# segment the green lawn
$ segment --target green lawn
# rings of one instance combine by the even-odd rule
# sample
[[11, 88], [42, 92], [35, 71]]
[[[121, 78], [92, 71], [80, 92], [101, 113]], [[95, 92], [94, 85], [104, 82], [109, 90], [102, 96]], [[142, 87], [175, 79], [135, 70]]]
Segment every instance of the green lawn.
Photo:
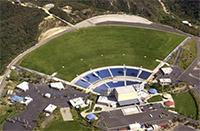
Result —
[[58, 120], [55, 120], [49, 124], [47, 128], [43, 129], [43, 131], [90, 131], [91, 129], [91, 128], [81, 125], [79, 122], [75, 121], [66, 122], [62, 120], [62, 118]]
[[181, 114], [183, 114], [183, 115], [191, 117], [195, 119], [197, 118], [197, 113], [198, 109], [195, 101], [191, 94], [188, 92], [184, 93], [181, 93], [173, 95], [172, 95], [175, 102], [175, 110]]
[[[170, 33], [163, 32], [152, 30], [129, 27], [107, 26], [100, 26], [98, 27], [92, 27], [78, 30], [73, 32], [67, 33], [59, 37], [52, 40], [47, 44], [27, 55], [21, 63], [21, 66], [27, 67], [47, 74], [51, 74], [54, 72], [58, 72], [58, 77], [68, 80], [72, 80], [76, 75], [76, 74], [80, 74], [92, 68], [114, 65], [122, 65], [124, 64], [132, 66], [142, 66], [149, 69], [154, 69], [158, 63], [154, 60], [159, 59], [164, 59], [179, 43], [185, 39], [185, 36], [181, 36]], [[64, 68], [61, 67], [64, 66]]]
[[162, 96], [158, 95], [157, 95], [155, 96], [154, 96], [148, 99], [147, 101], [150, 102], [155, 102], [162, 101]]
[[96, 128], [93, 127], [86, 122], [79, 114], [76, 110], [72, 109], [71, 108], [71, 112], [74, 120], [72, 121], [63, 121], [63, 119], [59, 111], [55, 114], [53, 115], [55, 116], [53, 120], [48, 124], [46, 128], [42, 129], [38, 129], [40, 130], [47, 131], [92, 131], [96, 129]]

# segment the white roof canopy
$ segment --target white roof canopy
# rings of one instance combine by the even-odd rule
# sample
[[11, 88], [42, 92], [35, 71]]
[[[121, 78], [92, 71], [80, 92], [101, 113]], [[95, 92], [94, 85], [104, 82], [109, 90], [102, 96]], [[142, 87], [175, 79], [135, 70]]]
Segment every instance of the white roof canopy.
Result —
[[58, 107], [52, 104], [49, 104], [44, 110], [44, 111], [49, 113], [53, 113], [53, 111]]
[[29, 83], [24, 81], [25, 82], [23, 82], [18, 85], [17, 84], [17, 88], [22, 90], [25, 91], [29, 90]]
[[53, 88], [60, 90], [64, 89], [64, 84], [63, 86], [62, 82], [53, 82], [55, 83], [50, 83], [50, 87]]
[[169, 74], [174, 70], [170, 67], [163, 67], [165, 68], [161, 68], [161, 71], [165, 74]]

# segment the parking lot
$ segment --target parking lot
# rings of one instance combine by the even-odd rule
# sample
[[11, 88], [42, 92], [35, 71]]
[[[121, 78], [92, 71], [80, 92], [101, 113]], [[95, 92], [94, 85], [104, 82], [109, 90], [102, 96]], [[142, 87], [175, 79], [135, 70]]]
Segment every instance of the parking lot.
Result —
[[[34, 99], [33, 100], [26, 108], [26, 109], [17, 116], [16, 116], [12, 118], [8, 118], [8, 119], [4, 125], [3, 128], [3, 130], [15, 130], [19, 131], [26, 130], [32, 130], [36, 125], [36, 121], [37, 121], [39, 116], [43, 111], [49, 104], [53, 104], [59, 107], [69, 107], [68, 101], [71, 99], [79, 97], [87, 98], [87, 94], [81, 92], [76, 90], [71, 87], [65, 87], [65, 89], [60, 91], [55, 89], [50, 88], [49, 86], [45, 84], [37, 85], [29, 84], [29, 90], [25, 92], [20, 92], [22, 91], [17, 92], [16, 94], [20, 96], [29, 96]], [[44, 95], [45, 93], [49, 93], [51, 94], [51, 98], [45, 98]]]
[[128, 127], [129, 124], [133, 124], [133, 123], [137, 122], [141, 124], [160, 124], [165, 123], [174, 118], [174, 114], [171, 113], [165, 110], [161, 107], [161, 104], [156, 104], [154, 105], [149, 105], [141, 106], [141, 108], [142, 112], [137, 114], [127, 115], [125, 116], [121, 110], [116, 110], [108, 112], [102, 112], [101, 115], [101, 122], [105, 123], [105, 124], [109, 130], [112, 129], [114, 129]]

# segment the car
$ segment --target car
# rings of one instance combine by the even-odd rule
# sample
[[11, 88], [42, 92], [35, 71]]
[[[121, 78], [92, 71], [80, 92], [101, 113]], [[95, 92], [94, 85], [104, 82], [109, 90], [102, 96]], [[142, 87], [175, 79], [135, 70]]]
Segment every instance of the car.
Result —
[[154, 116], [152, 114], [148, 114], [150, 115], [148, 116], [152, 118]]

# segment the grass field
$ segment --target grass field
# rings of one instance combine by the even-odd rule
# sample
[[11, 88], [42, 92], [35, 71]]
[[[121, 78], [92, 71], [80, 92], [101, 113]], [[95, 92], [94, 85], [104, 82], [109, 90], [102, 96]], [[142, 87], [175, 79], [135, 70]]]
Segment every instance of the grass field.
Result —
[[198, 109], [194, 99], [190, 93], [188, 92], [184, 93], [182, 93], [174, 95], [172, 95], [175, 102], [175, 110], [179, 113], [184, 115], [187, 116], [191, 117], [195, 119], [197, 118], [197, 115]]
[[154, 60], [159, 59], [164, 59], [179, 43], [185, 39], [185, 36], [181, 36], [169, 33], [152, 30], [142, 29], [129, 27], [107, 26], [103, 26], [99, 27], [94, 27], [83, 29], [65, 34], [51, 41], [47, 44], [27, 55], [21, 63], [21, 66], [27, 67], [47, 74], [51, 74], [55, 72], [58, 72], [57, 76], [66, 80], [72, 80], [75, 76], [93, 68], [114, 65], [122, 65], [124, 64], [132, 66], [140, 66], [144, 67], [148, 69], [154, 69], [158, 63]]
[[154, 96], [148, 99], [147, 102], [155, 102], [162, 101], [162, 96], [158, 95]]

